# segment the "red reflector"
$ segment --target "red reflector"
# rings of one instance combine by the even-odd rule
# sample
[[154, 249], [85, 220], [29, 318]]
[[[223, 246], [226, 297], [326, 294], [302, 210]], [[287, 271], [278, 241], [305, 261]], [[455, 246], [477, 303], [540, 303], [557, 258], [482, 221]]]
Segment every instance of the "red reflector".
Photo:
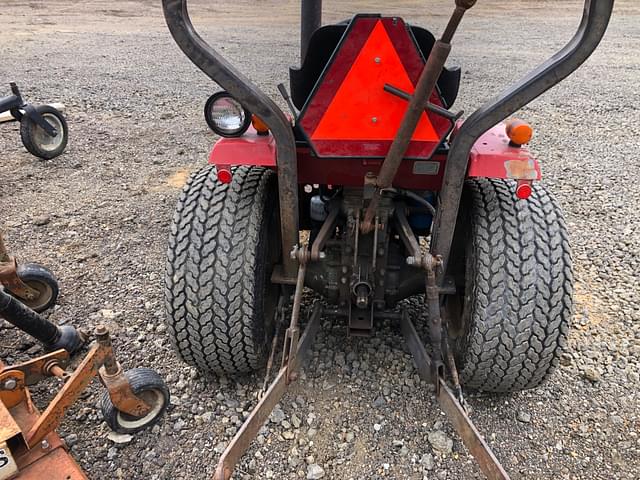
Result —
[[231, 183], [232, 179], [232, 174], [230, 170], [221, 168], [218, 168], [217, 173], [217, 177], [220, 182], [224, 184], [228, 184]]
[[532, 192], [531, 182], [524, 180], [519, 180], [516, 190], [516, 195], [518, 199], [524, 200], [529, 198]]

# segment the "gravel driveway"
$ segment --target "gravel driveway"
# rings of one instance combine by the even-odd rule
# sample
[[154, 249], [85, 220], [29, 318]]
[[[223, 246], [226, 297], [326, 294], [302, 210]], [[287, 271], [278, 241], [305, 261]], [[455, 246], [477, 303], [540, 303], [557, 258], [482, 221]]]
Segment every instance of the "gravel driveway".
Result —
[[[166, 238], [176, 197], [188, 174], [204, 164], [215, 136], [207, 130], [201, 111], [207, 96], [217, 88], [178, 51], [164, 24], [159, 1], [4, 1], [0, 13], [0, 86], [15, 80], [33, 102], [61, 101], [66, 104], [71, 137], [66, 155], [41, 163], [21, 147], [17, 124], [0, 124], [0, 224], [14, 253], [22, 260], [37, 261], [56, 271], [63, 293], [50, 319], [87, 328], [102, 322], [110, 326], [123, 365], [155, 367], [166, 379], [173, 393], [171, 410], [154, 429], [138, 434], [128, 444], [113, 444], [96, 406], [100, 388], [94, 383], [86, 396], [71, 409], [60, 430], [83, 469], [94, 479], [206, 479], [212, 475], [218, 455], [251, 409], [259, 377], [236, 382], [200, 376], [174, 356], [163, 322], [162, 286]], [[537, 130], [532, 146], [541, 161], [546, 183], [564, 205], [574, 251], [577, 306], [568, 350], [556, 375], [540, 389], [512, 395], [470, 397], [474, 420], [514, 479], [640, 479], [639, 361], [640, 351], [640, 154], [640, 52], [640, 6], [636, 0], [619, 0], [607, 37], [595, 55], [571, 78], [520, 113]], [[235, 478], [418, 479], [477, 478], [481, 474], [413, 368], [396, 325], [381, 323], [372, 339], [345, 339], [344, 326], [327, 318], [310, 363], [240, 465]], [[470, 111], [559, 48], [574, 33], [582, 7], [575, 1], [482, 1], [468, 14], [456, 39], [451, 61], [463, 65], [463, 81], [457, 107]], [[204, 35], [275, 99], [277, 82], [286, 81], [287, 67], [297, 62], [297, 1], [193, 1], [192, 9]], [[357, 10], [394, 12], [441, 33], [453, 1], [343, 2], [327, 1], [326, 21], [341, 20]], [[5, 362], [19, 360], [40, 350], [31, 340], [4, 325], [0, 349]], [[37, 402], [45, 402], [55, 381], [34, 388]], [[409, 306], [418, 317], [423, 310], [418, 303]]]

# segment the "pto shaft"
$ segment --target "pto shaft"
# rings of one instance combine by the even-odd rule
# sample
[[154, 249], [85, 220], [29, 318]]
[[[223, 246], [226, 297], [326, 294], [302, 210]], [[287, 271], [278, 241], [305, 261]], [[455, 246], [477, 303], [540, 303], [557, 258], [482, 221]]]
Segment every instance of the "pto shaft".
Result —
[[60, 349], [64, 349], [71, 354], [80, 348], [83, 343], [82, 337], [74, 327], [70, 326], [65, 326], [59, 327], [47, 320], [12, 296], [7, 293], [4, 289], [0, 288], [0, 317], [5, 319], [10, 323], [34, 338], [40, 342], [46, 351], [52, 351]]

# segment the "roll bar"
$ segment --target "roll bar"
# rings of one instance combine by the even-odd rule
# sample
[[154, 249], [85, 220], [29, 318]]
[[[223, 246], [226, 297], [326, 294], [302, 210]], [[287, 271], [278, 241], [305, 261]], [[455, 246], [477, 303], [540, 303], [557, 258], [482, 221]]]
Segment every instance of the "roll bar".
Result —
[[166, 23], [175, 41], [188, 58], [209, 77], [227, 91], [244, 106], [263, 120], [268, 126], [276, 142], [277, 151], [278, 181], [283, 265], [285, 277], [295, 280], [298, 264], [290, 258], [289, 253], [293, 246], [298, 244], [299, 238], [298, 220], [297, 161], [294, 135], [290, 122], [280, 108], [248, 78], [236, 69], [205, 41], [199, 35], [193, 27], [187, 8], [187, 0], [162, 0]]
[[306, 56], [312, 34], [321, 26], [322, 12], [322, 0], [301, 0], [301, 24], [300, 28], [301, 32], [300, 39], [301, 44], [300, 45], [301, 49], [300, 64], [302, 65]]
[[[597, 47], [605, 32], [612, 12], [614, 0], [585, 0], [583, 17], [576, 34], [563, 49], [515, 84], [474, 112], [462, 125], [451, 144], [440, 194], [440, 203], [434, 223], [431, 247], [431, 253], [442, 257], [445, 268], [448, 260], [470, 153], [474, 144], [483, 133], [521, 108], [564, 79], [579, 67]], [[162, 0], [165, 19], [175, 41], [190, 60], [208, 76], [264, 121], [272, 132], [277, 146], [277, 165], [284, 277], [293, 281], [296, 276], [297, 265], [288, 255], [290, 249], [299, 242], [297, 164], [295, 141], [290, 122], [280, 108], [245, 76], [236, 69], [198, 35], [193, 26], [187, 10], [187, 0]], [[321, 19], [321, 0], [302, 0], [301, 51], [305, 53], [311, 34], [319, 27]]]
[[559, 52], [528, 74], [518, 82], [478, 109], [464, 122], [451, 144], [445, 169], [442, 188], [440, 192], [440, 203], [434, 223], [431, 253], [442, 257], [445, 270], [451, 248], [457, 216], [471, 149], [482, 134], [523, 107], [574, 72], [592, 53], [606, 32], [615, 0], [585, 0], [583, 16], [576, 34]]

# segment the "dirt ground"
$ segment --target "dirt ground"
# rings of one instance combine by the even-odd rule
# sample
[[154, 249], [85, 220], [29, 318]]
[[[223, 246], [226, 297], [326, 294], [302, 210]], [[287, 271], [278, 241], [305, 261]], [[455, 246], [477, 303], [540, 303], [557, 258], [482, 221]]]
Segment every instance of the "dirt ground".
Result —
[[[15, 80], [31, 102], [63, 101], [70, 128], [70, 143], [64, 156], [44, 163], [27, 154], [20, 142], [17, 124], [0, 124], [0, 226], [15, 256], [49, 266], [61, 281], [61, 298], [48, 318], [88, 329], [103, 322], [114, 332], [114, 341], [124, 367], [147, 366], [158, 369], [172, 389], [172, 406], [156, 428], [137, 434], [129, 444], [114, 445], [96, 407], [100, 390], [96, 383], [70, 411], [60, 430], [80, 464], [93, 479], [210, 479], [218, 456], [253, 404], [259, 376], [236, 381], [202, 377], [174, 355], [164, 324], [163, 283], [166, 240], [176, 198], [189, 173], [204, 165], [215, 138], [201, 117], [204, 101], [218, 88], [187, 60], [170, 38], [158, 1], [3, 1], [0, 7], [0, 86]], [[634, 0], [619, 0], [602, 46], [574, 76], [530, 105], [519, 115], [534, 124], [536, 132], [532, 147], [542, 163], [544, 181], [565, 207], [574, 252], [577, 304], [569, 347], [556, 374], [542, 388], [513, 395], [469, 397], [475, 422], [514, 479], [640, 479], [639, 361], [640, 351], [640, 157], [637, 152], [640, 133], [640, 4]], [[307, 478], [309, 464], [319, 464], [331, 479], [480, 478], [480, 472], [416, 374], [395, 325], [381, 323], [372, 339], [346, 340], [343, 326], [327, 318], [305, 374], [280, 405], [285, 418], [270, 422], [241, 463], [235, 478]], [[465, 18], [449, 61], [463, 66], [463, 79], [457, 105], [468, 113], [561, 47], [577, 28], [582, 5], [575, 1], [481, 1]], [[275, 99], [277, 83], [287, 80], [287, 67], [298, 62], [297, 1], [191, 1], [194, 20], [206, 38]], [[392, 13], [441, 33], [453, 1], [325, 1], [325, 22], [341, 20], [358, 11]], [[37, 345], [4, 323], [0, 351], [4, 362], [18, 361], [40, 351]], [[435, 453], [425, 438], [436, 430], [453, 439], [452, 452]], [[37, 401], [43, 403], [56, 383], [52, 381], [34, 388]]]

